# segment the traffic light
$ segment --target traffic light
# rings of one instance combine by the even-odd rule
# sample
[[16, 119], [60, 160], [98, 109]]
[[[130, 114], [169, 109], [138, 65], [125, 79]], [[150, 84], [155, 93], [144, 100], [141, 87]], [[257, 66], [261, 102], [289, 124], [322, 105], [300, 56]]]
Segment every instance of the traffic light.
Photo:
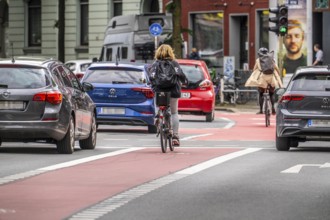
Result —
[[282, 37], [283, 36], [287, 33], [288, 29], [288, 7], [285, 5], [280, 5], [279, 8], [279, 17], [278, 21], [279, 33]]
[[275, 17], [269, 17], [269, 22], [275, 23], [277, 25], [270, 27], [269, 26], [269, 31], [273, 32], [277, 35], [279, 35], [279, 25], [278, 27], [279, 19], [279, 6], [275, 7], [277, 8], [269, 8], [269, 13], [271, 13], [275, 14]]

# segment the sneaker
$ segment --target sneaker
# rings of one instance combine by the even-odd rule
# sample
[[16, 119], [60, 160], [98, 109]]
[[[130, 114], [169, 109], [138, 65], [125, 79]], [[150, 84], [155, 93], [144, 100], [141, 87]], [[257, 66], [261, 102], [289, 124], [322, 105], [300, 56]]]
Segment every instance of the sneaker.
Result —
[[175, 146], [180, 146], [180, 144], [179, 137], [176, 135], [174, 135], [172, 139], [172, 145]]
[[264, 114], [262, 113], [264, 112], [260, 111], [255, 114]]
[[272, 114], [275, 115], [276, 113], [275, 109], [272, 109]]

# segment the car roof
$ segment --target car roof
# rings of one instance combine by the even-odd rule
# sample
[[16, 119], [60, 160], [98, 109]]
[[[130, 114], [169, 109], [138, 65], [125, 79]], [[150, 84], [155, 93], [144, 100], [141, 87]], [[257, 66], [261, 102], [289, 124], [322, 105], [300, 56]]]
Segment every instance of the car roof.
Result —
[[49, 57], [31, 57], [25, 56], [27, 57], [17, 57], [0, 59], [0, 64], [16, 64], [36, 66], [42, 66], [46, 65], [50, 63], [61, 63], [61, 62], [53, 58]]
[[106, 61], [102, 61], [104, 62], [96, 62], [92, 63], [89, 67], [90, 70], [90, 68], [105, 67], [126, 67], [133, 68], [144, 69], [144, 63], [129, 62], [127, 63], [121, 63], [115, 64], [117, 63]]
[[81, 64], [84, 63], [92, 63], [92, 59], [81, 59], [77, 60], [69, 60], [65, 62], [65, 64], [68, 63], [77, 63]]
[[179, 59], [175, 60], [180, 64], [184, 64], [197, 65], [203, 65], [201, 64], [206, 62], [202, 60], [201, 60], [185, 59]]
[[304, 66], [298, 67], [294, 74], [293, 75], [291, 79], [294, 79], [301, 75], [306, 73], [310, 74], [325, 73], [330, 73], [330, 65], [326, 66]]

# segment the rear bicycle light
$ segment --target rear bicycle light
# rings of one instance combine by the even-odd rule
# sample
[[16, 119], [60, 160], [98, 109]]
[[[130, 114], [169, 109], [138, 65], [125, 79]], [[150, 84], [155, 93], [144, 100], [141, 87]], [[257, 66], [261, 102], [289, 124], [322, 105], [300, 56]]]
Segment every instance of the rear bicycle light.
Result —
[[151, 88], [145, 87], [140, 88], [142, 87], [137, 87], [135, 88], [131, 88], [133, 91], [140, 92], [144, 94], [146, 98], [150, 99], [154, 97], [154, 93]]
[[34, 95], [32, 100], [35, 101], [43, 102], [47, 102], [54, 105], [60, 104], [62, 101], [62, 94], [60, 92], [56, 91], [49, 91], [47, 92], [41, 92]]

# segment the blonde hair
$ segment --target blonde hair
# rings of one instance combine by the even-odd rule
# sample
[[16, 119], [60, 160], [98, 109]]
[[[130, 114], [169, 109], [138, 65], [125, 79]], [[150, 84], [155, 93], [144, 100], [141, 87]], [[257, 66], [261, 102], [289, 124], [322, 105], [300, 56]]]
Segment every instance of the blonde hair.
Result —
[[175, 59], [175, 55], [173, 50], [171, 46], [167, 44], [162, 44], [161, 47], [160, 45], [156, 51], [154, 59], [155, 58], [157, 60], [162, 60], [166, 59], [173, 60]]

